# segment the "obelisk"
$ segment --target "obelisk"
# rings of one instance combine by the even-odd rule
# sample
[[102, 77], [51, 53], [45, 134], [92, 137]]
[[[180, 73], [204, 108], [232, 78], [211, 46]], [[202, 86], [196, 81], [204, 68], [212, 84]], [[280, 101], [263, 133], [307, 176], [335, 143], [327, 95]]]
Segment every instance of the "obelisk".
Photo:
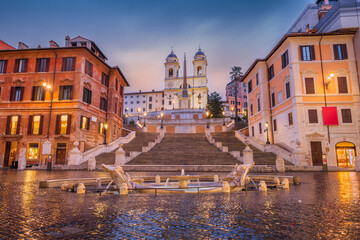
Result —
[[183, 89], [181, 99], [181, 103], [180, 108], [183, 109], [188, 109], [189, 107], [189, 99], [187, 85], [187, 80], [186, 63], [186, 55], [184, 52], [184, 70], [183, 85]]

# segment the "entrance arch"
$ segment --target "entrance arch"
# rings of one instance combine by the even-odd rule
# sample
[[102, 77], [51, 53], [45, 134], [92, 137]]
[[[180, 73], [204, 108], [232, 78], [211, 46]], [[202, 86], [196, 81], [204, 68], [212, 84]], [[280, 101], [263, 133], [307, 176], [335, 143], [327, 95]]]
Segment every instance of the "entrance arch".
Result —
[[350, 142], [340, 142], [336, 144], [336, 149], [337, 163], [339, 167], [353, 167], [355, 166], [356, 148], [354, 144]]

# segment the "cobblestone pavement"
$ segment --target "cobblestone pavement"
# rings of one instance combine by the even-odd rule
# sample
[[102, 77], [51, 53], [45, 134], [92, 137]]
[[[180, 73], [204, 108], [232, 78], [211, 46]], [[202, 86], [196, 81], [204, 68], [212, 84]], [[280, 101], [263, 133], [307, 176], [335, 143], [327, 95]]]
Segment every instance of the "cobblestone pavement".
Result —
[[91, 192], [83, 195], [67, 192], [62, 192], [58, 189], [38, 189], [38, 180], [74, 177], [91, 177], [106, 176], [105, 173], [95, 172], [57, 171], [59, 172], [0, 170], [0, 239], [166, 239], [329, 239], [360, 239], [360, 174], [352, 172], [334, 173], [289, 173], [288, 175], [300, 176], [303, 183], [299, 186], [291, 186], [290, 190], [270, 190], [266, 193], [258, 192], [243, 192], [227, 194], [222, 193], [210, 194], [171, 194], [155, 196], [150, 194], [132, 194], [128, 196], [110, 195], [100, 196]]

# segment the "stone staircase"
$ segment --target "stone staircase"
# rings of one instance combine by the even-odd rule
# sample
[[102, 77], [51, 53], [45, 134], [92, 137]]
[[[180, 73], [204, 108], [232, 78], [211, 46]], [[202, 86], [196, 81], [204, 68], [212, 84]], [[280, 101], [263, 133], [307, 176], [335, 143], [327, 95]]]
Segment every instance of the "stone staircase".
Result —
[[213, 145], [209, 143], [204, 134], [174, 134], [166, 133], [162, 141], [149, 151], [138, 156], [128, 163], [127, 165], [233, 165], [241, 163], [228, 153], [221, 151]]
[[[211, 134], [213, 139], [217, 142], [222, 142], [222, 146], [227, 146], [229, 152], [236, 151], [240, 151], [240, 155], [242, 156], [242, 153], [246, 146], [246, 145], [237, 138], [236, 137], [234, 131], [229, 132], [215, 133]], [[263, 152], [256, 148], [252, 146], [249, 147], [253, 150], [253, 159], [255, 163], [255, 165], [275, 165], [276, 163], [276, 155], [272, 153], [268, 152]], [[286, 161], [285, 162], [286, 165], [292, 165], [292, 164]]]
[[[130, 129], [132, 130], [136, 130], [136, 136], [133, 140], [128, 143], [123, 145], [122, 147], [125, 152], [126, 152], [125, 156], [130, 156], [130, 152], [142, 152], [142, 147], [147, 146], [149, 142], [155, 142], [155, 140], [158, 136], [160, 134], [156, 133], [150, 133], [140, 132], [139, 130], [135, 129]], [[117, 149], [113, 151], [108, 153], [103, 153], [97, 156], [96, 159], [96, 164], [99, 165], [104, 164], [113, 165], [115, 162], [115, 153]]]

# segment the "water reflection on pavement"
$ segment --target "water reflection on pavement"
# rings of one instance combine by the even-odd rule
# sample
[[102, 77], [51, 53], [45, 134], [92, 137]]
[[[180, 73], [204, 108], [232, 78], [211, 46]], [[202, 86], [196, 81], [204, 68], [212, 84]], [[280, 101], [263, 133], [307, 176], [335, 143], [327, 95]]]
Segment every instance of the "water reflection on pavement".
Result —
[[39, 180], [78, 177], [107, 177], [107, 173], [99, 172], [63, 171], [50, 172], [42, 171], [32, 171], [0, 170], [0, 239], [82, 239], [86, 238], [99, 239], [137, 238], [168, 239], [190, 238], [192, 239], [221, 238], [266, 239], [360, 239], [360, 174], [352, 172], [330, 173], [286, 173], [286, 175], [300, 176], [303, 183], [299, 186], [290, 186], [290, 190], [270, 190], [266, 193], [258, 192], [243, 192], [227, 194], [222, 193], [208, 194], [171, 194], [155, 196], [151, 194], [132, 194], [128, 196], [110, 195], [101, 196], [91, 193], [83, 195], [67, 192], [62, 192], [58, 189], [38, 189]]

